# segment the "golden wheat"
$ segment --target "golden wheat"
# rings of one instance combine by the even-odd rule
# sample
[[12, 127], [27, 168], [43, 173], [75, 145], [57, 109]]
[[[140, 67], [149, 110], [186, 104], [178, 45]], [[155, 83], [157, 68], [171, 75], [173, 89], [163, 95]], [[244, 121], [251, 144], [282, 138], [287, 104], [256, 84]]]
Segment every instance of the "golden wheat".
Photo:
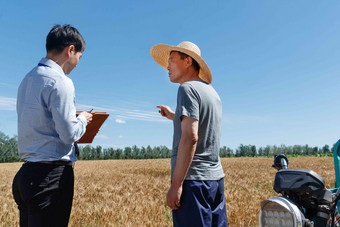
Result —
[[[71, 217], [69, 226], [89, 226], [93, 227], [120, 226], [172, 226], [171, 210], [166, 205], [166, 195], [170, 182], [170, 160], [165, 158], [160, 160], [117, 160], [95, 161], [77, 161], [75, 168], [75, 192]], [[276, 170], [271, 167], [272, 158], [223, 158], [221, 160], [225, 173], [225, 191], [229, 226], [258, 226], [258, 214], [261, 200], [277, 195], [273, 189], [273, 181]], [[22, 163], [10, 163], [8, 164], [0, 164], [0, 220], [1, 226], [19, 226], [19, 215], [17, 207], [12, 197], [11, 186], [14, 176]], [[333, 188], [335, 179], [333, 158], [298, 157], [290, 159], [290, 168], [302, 168], [314, 170], [325, 179], [327, 188]]]

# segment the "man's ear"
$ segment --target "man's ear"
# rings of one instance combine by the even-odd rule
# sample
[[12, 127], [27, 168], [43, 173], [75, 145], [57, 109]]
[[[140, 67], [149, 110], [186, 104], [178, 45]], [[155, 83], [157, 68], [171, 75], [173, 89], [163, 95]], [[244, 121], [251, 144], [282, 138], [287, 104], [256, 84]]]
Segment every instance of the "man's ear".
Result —
[[186, 59], [187, 68], [188, 67], [190, 67], [191, 66], [193, 61], [191, 57], [189, 55]]
[[64, 53], [67, 57], [70, 57], [72, 52], [75, 51], [75, 46], [74, 45], [70, 45], [66, 47], [65, 46]]

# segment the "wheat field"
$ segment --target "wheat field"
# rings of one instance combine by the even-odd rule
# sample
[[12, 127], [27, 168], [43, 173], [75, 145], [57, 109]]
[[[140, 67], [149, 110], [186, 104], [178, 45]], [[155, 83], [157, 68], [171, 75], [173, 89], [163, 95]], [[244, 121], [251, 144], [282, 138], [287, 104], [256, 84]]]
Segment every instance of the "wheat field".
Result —
[[[166, 205], [166, 194], [170, 184], [170, 159], [159, 159], [157, 160], [114, 160], [92, 161], [78, 161], [75, 166], [75, 191], [71, 216], [69, 226], [83, 227], [129, 226], [172, 226], [172, 218], [171, 211]], [[271, 167], [272, 158], [221, 158], [225, 174], [225, 193], [227, 205], [227, 213], [229, 226], [258, 226], [258, 214], [261, 200], [277, 195], [274, 191], [272, 186], [276, 170]], [[0, 226], [19, 226], [19, 213], [12, 196], [11, 188], [12, 180], [22, 163], [6, 163], [0, 165]], [[289, 168], [304, 168], [313, 170], [325, 179], [327, 188], [333, 188], [335, 180], [333, 157], [300, 157], [298, 158], [291, 158]]]

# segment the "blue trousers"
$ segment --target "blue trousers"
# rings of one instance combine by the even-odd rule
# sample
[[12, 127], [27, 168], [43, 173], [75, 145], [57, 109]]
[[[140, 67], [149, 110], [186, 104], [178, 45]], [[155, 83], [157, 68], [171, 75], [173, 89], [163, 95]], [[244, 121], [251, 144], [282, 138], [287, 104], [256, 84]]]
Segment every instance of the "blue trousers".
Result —
[[181, 207], [177, 210], [172, 210], [173, 217], [173, 221], [174, 227], [208, 227], [214, 226], [223, 227], [227, 226], [227, 215], [225, 198], [224, 193], [224, 178], [216, 181], [204, 181], [184, 180], [182, 194], [180, 201]]

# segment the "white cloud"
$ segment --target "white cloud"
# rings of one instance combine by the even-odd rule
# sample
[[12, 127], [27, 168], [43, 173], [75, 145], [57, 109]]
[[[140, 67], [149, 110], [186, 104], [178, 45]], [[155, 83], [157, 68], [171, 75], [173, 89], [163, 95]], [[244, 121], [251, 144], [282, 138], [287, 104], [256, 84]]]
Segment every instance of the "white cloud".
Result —
[[93, 111], [98, 111], [102, 112], [115, 111], [111, 109], [107, 109], [102, 107], [87, 105], [81, 104], [76, 104], [76, 106], [77, 110], [86, 111], [91, 111], [89, 110], [93, 109]]
[[118, 136], [119, 139], [122, 139], [124, 137], [122, 136]]
[[114, 121], [119, 124], [123, 124], [127, 122], [125, 120], [117, 119]]
[[0, 82], [0, 86], [10, 88], [17, 89], [17, 86], [19, 85], [14, 85], [6, 83], [4, 83]]
[[[111, 116], [114, 115], [116, 124], [117, 123], [122, 124], [126, 123], [127, 118], [128, 119], [141, 121], [158, 122], [172, 122], [167, 119], [163, 117], [159, 114], [157, 108], [153, 111], [149, 111], [137, 109], [131, 109], [122, 107], [122, 108], [101, 107], [97, 106], [85, 105], [81, 104], [77, 104], [77, 110], [79, 110], [88, 111], [92, 109], [95, 111], [106, 112], [110, 114]], [[0, 96], [0, 110], [16, 110], [16, 98], [14, 98], [4, 97]]]
[[104, 135], [96, 135], [96, 138], [105, 139], [109, 139], [109, 137]]
[[135, 109], [134, 110], [130, 110], [120, 111], [117, 116], [118, 117], [122, 119], [128, 119], [144, 121], [155, 122], [170, 122], [159, 114], [158, 111], [146, 111]]
[[0, 96], [0, 110], [16, 110], [16, 98], [14, 98], [4, 97]]
[[[156, 122], [172, 122], [167, 119], [163, 117], [159, 114], [157, 108], [152, 111], [148, 111], [144, 110], [136, 109], [132, 103], [123, 103], [121, 107], [117, 108], [116, 106], [114, 107], [103, 107], [80, 104], [77, 104], [77, 110], [88, 110], [88, 111], [92, 109], [95, 111], [100, 111], [109, 113], [111, 116], [111, 118], [113, 114], [116, 120], [114, 121], [121, 124], [126, 123], [127, 119], [143, 121]], [[145, 107], [143, 108], [149, 108], [147, 107], [143, 106]], [[128, 106], [128, 108], [125, 107]]]

